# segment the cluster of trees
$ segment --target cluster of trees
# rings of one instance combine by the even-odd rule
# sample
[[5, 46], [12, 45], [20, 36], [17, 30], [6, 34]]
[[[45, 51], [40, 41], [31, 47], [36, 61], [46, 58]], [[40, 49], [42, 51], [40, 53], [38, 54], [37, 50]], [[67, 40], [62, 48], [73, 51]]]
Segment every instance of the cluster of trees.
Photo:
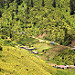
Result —
[[[72, 7], [74, 8], [74, 3], [75, 2], [71, 1], [70, 2], [67, 0], [66, 1], [62, 0], [57, 2], [57, 0], [52, 0], [54, 1], [48, 0], [50, 1], [40, 0], [41, 1], [35, 0], [37, 1], [31, 0], [1, 0], [0, 2], [2, 5], [0, 7], [0, 31], [1, 35], [11, 36], [10, 37], [10, 38], [14, 38], [14, 39], [19, 36], [16, 35], [23, 31], [25, 31], [27, 35], [31, 35], [38, 36], [41, 34], [46, 33], [46, 36], [43, 38], [46, 39], [58, 42], [61, 44], [68, 45], [72, 42], [70, 41], [75, 38], [74, 34], [75, 34], [74, 26], [75, 22], [74, 23], [75, 17], [74, 17], [75, 15], [73, 14], [73, 18], [71, 14], [70, 16], [70, 11], [72, 12]], [[69, 2], [70, 4], [71, 5], [69, 8]], [[71, 7], [71, 11], [70, 9]], [[74, 10], [73, 8], [73, 12]], [[72, 5], [71, 4], [72, 2]]]
[[71, 65], [75, 65], [75, 54], [74, 56], [75, 52], [74, 50], [66, 49], [62, 51], [61, 50], [60, 54], [54, 57], [53, 60], [58, 64]]
[[75, 0], [70, 0], [70, 4], [71, 14], [70, 12], [71, 15], [75, 14]]

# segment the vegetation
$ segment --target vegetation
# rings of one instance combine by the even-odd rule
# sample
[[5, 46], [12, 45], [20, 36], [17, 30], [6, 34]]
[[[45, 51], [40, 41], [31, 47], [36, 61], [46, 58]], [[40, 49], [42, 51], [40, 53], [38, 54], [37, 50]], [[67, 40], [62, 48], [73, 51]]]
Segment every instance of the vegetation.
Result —
[[36, 56], [35, 58], [34, 55], [29, 53], [29, 52], [22, 49], [12, 47], [8, 46], [3, 46], [3, 54], [2, 52], [3, 57], [0, 58], [0, 74], [2, 75], [7, 74], [18, 75], [22, 75], [20, 74], [25, 75], [39, 75], [37, 74], [42, 75], [42, 74], [45, 75], [52, 75], [50, 74], [55, 75], [56, 73], [56, 69], [54, 69], [54, 68], [50, 66], [46, 63], [40, 59], [39, 60]]
[[75, 65], [75, 57], [74, 53], [75, 55], [75, 50], [66, 49], [62, 51], [61, 51], [59, 54], [52, 59], [58, 64], [71, 65]]
[[74, 68], [73, 70], [68, 69], [70, 70], [63, 70], [65, 71], [61, 70], [57, 70], [57, 71], [56, 75], [74, 75], [74, 70], [75, 72]]
[[[61, 70], [59, 69], [57, 70], [50, 66], [42, 60], [41, 59], [46, 59], [44, 60], [47, 62], [53, 62], [59, 65], [59, 64], [70, 65], [75, 65], [75, 51], [70, 49], [70, 48], [67, 47], [72, 45], [72, 42], [74, 47], [73, 39], [75, 42], [75, 0], [37, 0], [0, 0], [0, 65], [0, 75], [8, 74], [8, 75], [12, 74], [13, 75], [50, 75], [74, 75], [75, 72], [70, 72], [66, 70]], [[30, 53], [23, 49], [15, 48], [18, 47], [23, 47], [26, 46], [30, 48], [35, 48], [38, 53], [38, 54], [35, 55], [30, 52]], [[56, 43], [56, 44], [51, 45], [50, 42], [51, 41], [52, 41]], [[43, 38], [44, 42], [40, 42]], [[73, 68], [72, 71], [74, 71]], [[40, 57], [38, 58], [36, 57]], [[40, 38], [42, 39], [39, 39]]]
[[12, 38], [18, 37], [18, 34], [23, 31], [27, 33], [26, 34], [30, 36], [30, 35], [39, 36], [39, 35], [44, 33], [45, 32], [46, 34], [44, 38], [45, 39], [52, 40], [50, 41], [55, 41], [61, 44], [65, 45], [69, 45], [74, 38], [75, 40], [75, 32], [74, 28], [75, 28], [74, 22], [75, 18], [75, 14], [71, 15], [70, 16], [70, 11], [73, 11], [74, 13], [74, 5], [72, 0], [71, 1], [65, 0], [67, 1], [61, 0], [62, 1], [52, 0], [54, 1], [48, 0], [47, 1], [45, 0], [36, 1], [32, 0], [18, 0], [20, 1], [16, 0], [5, 0], [7, 1], [3, 0], [3, 1], [1, 0], [0, 3], [1, 3], [0, 10], [0, 34], [4, 36], [4, 35], [9, 37]]
[[70, 0], [70, 3], [71, 13], [69, 14], [73, 15], [75, 10], [75, 4], [74, 6], [75, 2], [74, 0]]

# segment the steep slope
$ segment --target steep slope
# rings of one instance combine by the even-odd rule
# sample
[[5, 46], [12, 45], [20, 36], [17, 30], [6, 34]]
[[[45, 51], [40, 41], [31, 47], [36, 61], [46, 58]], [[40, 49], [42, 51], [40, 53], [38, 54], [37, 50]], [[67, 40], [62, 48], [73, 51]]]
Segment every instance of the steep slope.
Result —
[[0, 51], [0, 75], [5, 75], [3, 74], [7, 75], [5, 74], [12, 75], [52, 75], [50, 74], [55, 75], [56, 71], [57, 70], [47, 64], [43, 61], [40, 59], [36, 57], [34, 57], [34, 55], [29, 53], [29, 52], [22, 49], [23, 50], [16, 48], [15, 48], [8, 46], [3, 46], [3, 51]]

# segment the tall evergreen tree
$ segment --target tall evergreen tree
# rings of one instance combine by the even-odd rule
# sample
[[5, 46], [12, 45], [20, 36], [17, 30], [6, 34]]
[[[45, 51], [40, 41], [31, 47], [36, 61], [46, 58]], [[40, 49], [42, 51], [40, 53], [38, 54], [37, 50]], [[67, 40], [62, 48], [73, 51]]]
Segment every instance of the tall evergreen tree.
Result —
[[44, 1], [45, 0], [42, 0], [42, 6], [44, 7], [45, 6]]
[[33, 0], [31, 0], [31, 5], [33, 8]]
[[21, 0], [16, 0], [16, 3], [19, 5], [21, 5], [23, 1]]
[[2, 17], [2, 12], [0, 10], [0, 17]]
[[54, 0], [53, 2], [53, 6], [55, 9], [56, 5], [56, 1]]
[[70, 14], [73, 15], [75, 10], [75, 0], [70, 0], [70, 7], [71, 11]]
[[29, 14], [29, 0], [27, 2], [27, 14]]
[[4, 0], [0, 0], [0, 7], [3, 8], [4, 6]]

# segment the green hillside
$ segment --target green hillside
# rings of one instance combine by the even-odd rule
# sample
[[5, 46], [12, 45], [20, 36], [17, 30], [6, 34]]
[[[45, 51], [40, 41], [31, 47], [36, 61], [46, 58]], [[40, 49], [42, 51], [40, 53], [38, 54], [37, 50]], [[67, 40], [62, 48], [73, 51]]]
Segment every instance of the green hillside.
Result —
[[57, 70], [47, 64], [43, 61], [40, 59], [36, 57], [34, 57], [34, 55], [29, 53], [29, 52], [22, 49], [12, 47], [8, 46], [3, 46], [2, 49], [4, 51], [0, 51], [0, 75], [5, 75], [3, 74], [7, 75], [5, 74], [12, 75], [43, 75], [41, 74], [46, 75], [52, 75], [50, 74], [55, 75], [56, 71]]
[[[11, 37], [9, 38], [15, 39], [17, 38], [18, 40], [18, 36], [20, 32], [24, 31], [27, 35], [31, 35], [38, 36], [41, 34], [41, 36], [44, 32], [45, 34], [46, 35], [42, 38], [47, 39], [53, 41], [55, 41], [59, 43], [64, 45], [68, 45], [72, 43], [70, 42], [75, 39], [75, 20], [74, 22], [75, 18], [75, 14], [70, 14], [72, 11], [71, 7], [75, 6], [70, 4], [73, 3], [69, 1], [71, 0], [53, 0], [55, 1], [49, 0], [35, 0], [37, 1], [33, 0], [9, 0], [11, 1], [7, 0], [2, 0], [0, 3], [1, 3], [0, 10], [0, 31], [1, 35], [5, 35]], [[74, 9], [73, 10], [74, 12]]]
[[[73, 49], [71, 48], [75, 46], [75, 0], [0, 0], [0, 75], [74, 75], [75, 71], [75, 69], [71, 69], [71, 72], [70, 69], [64, 70], [56, 69], [47, 64], [48, 63], [54, 63], [60, 65], [75, 65], [75, 50], [71, 50]], [[29, 49], [28, 48], [33, 50], [31, 51], [26, 51]], [[54, 44], [51, 44], [51, 42], [54, 42]], [[38, 53], [33, 53], [36, 52]]]

